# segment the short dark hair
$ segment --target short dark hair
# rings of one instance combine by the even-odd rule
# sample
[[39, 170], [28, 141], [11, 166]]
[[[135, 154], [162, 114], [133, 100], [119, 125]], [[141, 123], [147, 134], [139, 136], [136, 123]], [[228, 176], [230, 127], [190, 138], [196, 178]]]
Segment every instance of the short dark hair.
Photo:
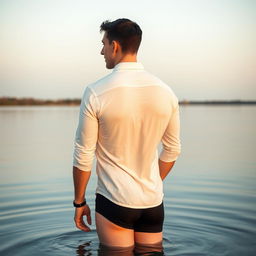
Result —
[[118, 19], [112, 22], [108, 20], [104, 21], [101, 25], [100, 28], [100, 32], [104, 31], [108, 33], [106, 35], [110, 43], [114, 40], [118, 41], [120, 43], [122, 50], [122, 52], [127, 53], [137, 53], [138, 50], [140, 45], [142, 36], [142, 32], [138, 24], [128, 19], [122, 18], [123, 19]]

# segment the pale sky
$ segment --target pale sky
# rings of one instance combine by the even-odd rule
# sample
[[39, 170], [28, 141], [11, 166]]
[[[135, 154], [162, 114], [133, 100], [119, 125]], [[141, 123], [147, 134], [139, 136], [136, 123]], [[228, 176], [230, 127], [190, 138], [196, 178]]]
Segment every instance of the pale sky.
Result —
[[99, 33], [99, 26], [105, 19], [114, 20], [118, 18], [128, 18], [137, 22], [143, 31], [143, 37], [137, 60], [142, 63], [146, 69], [159, 77], [172, 88], [180, 100], [187, 99], [197, 100], [210, 99], [256, 99], [256, 0], [250, 0], [140, 0], [119, 1], [113, 0], [101, 1], [95, 0], [0, 0], [0, 96], [31, 97], [48, 99], [67, 98], [80, 98], [86, 86], [112, 71], [105, 68], [104, 58], [100, 55], [102, 34]]

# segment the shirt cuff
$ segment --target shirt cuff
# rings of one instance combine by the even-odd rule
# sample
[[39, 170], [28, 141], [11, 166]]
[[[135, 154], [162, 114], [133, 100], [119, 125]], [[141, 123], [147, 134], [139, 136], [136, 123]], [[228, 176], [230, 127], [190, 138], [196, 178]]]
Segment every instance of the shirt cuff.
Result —
[[179, 155], [180, 155], [180, 151], [170, 152], [167, 151], [163, 149], [160, 154], [159, 159], [162, 161], [167, 162], [171, 162], [176, 161]]

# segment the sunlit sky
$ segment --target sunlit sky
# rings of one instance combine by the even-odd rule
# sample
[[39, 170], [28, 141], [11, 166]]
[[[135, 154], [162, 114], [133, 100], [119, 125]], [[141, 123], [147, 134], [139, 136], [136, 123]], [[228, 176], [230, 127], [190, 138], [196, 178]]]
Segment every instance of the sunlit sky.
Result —
[[0, 0], [0, 96], [30, 97], [50, 99], [65, 98], [80, 98], [86, 86], [112, 71], [105, 68], [104, 58], [100, 55], [102, 34], [98, 30], [103, 20], [114, 20], [118, 18], [128, 18], [134, 20], [142, 27], [143, 37], [137, 60], [142, 63], [147, 70], [158, 76], [172, 88], [180, 100], [187, 99], [197, 100], [210, 99], [256, 99], [256, 1], [252, 0], [145, 0], [118, 1], [114, 0], [101, 1], [97, 0]]

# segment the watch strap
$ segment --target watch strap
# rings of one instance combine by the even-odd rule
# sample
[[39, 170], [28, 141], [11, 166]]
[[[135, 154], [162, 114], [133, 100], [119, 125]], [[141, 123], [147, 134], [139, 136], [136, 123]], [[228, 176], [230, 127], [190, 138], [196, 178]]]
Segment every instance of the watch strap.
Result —
[[75, 199], [73, 202], [73, 206], [77, 208], [84, 207], [82, 206], [86, 205], [86, 200], [85, 200], [81, 203], [79, 204], [75, 203]]

